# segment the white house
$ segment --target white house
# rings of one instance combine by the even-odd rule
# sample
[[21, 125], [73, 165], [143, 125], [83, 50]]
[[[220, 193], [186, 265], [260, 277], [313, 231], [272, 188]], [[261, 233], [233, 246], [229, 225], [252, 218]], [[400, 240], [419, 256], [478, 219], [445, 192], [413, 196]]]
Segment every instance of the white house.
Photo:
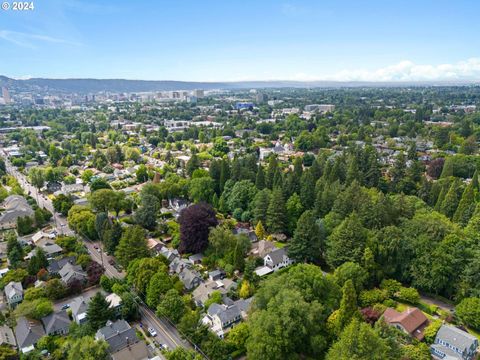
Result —
[[12, 281], [5, 286], [5, 294], [8, 304], [12, 307], [16, 307], [19, 303], [23, 301], [23, 288], [21, 283], [19, 282], [14, 282]]
[[269, 268], [275, 271], [293, 264], [294, 261], [288, 257], [287, 252], [287, 247], [276, 249], [265, 255], [264, 260], [264, 266]]

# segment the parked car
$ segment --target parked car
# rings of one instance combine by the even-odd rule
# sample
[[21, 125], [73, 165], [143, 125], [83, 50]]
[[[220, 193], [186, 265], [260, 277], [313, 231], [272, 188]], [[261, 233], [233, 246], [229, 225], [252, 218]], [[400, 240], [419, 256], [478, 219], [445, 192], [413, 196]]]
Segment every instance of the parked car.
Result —
[[150, 327], [148, 329], [148, 333], [153, 337], [155, 337], [157, 334], [156, 330], [154, 328]]
[[66, 310], [70, 308], [70, 304], [64, 304], [61, 308], [61, 310]]

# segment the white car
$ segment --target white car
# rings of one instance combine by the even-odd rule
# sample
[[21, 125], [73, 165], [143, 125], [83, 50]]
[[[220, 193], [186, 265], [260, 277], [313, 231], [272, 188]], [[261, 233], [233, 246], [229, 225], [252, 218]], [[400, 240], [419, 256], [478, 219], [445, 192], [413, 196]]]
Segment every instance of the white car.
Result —
[[157, 336], [157, 333], [155, 329], [151, 327], [148, 328], [148, 333], [153, 337]]

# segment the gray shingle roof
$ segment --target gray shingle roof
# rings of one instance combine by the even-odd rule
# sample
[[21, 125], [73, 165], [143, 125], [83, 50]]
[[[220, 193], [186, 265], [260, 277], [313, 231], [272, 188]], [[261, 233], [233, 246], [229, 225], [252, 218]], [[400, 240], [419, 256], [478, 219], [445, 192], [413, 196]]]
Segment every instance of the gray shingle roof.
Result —
[[266, 255], [269, 255], [272, 260], [274, 266], [278, 264], [283, 262], [283, 258], [287, 255], [286, 249], [285, 247], [283, 248], [276, 249]]
[[77, 315], [83, 313], [85, 313], [87, 311], [88, 305], [84, 298], [81, 296], [79, 296], [71, 301], [70, 303], [70, 307], [73, 315]]
[[440, 339], [458, 348], [463, 351], [469, 349], [476, 341], [478, 345], [478, 341], [476, 337], [472, 335], [453, 326], [447, 325], [442, 325], [437, 333], [435, 342]]
[[45, 334], [44, 330], [42, 326], [39, 321], [28, 320], [24, 317], [20, 317], [17, 321], [17, 324], [15, 328], [15, 333], [18, 345], [20, 349], [33, 345]]
[[68, 284], [72, 279], [76, 278], [81, 279], [85, 279], [87, 275], [86, 274], [79, 265], [74, 265], [70, 263], [66, 263], [61, 269], [58, 274], [62, 277], [62, 281]]
[[135, 329], [131, 328], [129, 324], [124, 320], [118, 320], [114, 322], [110, 321], [107, 322], [106, 326], [98, 330], [96, 334], [96, 339], [104, 339], [109, 345], [109, 351], [112, 353], [116, 352], [122, 349], [128, 345], [135, 343], [139, 341], [136, 335]]
[[6, 295], [9, 299], [17, 295], [23, 296], [23, 288], [21, 283], [19, 282], [15, 282], [11, 281], [5, 286], [5, 290], [4, 290]]
[[69, 262], [73, 264], [75, 263], [75, 257], [71, 256], [69, 257], [65, 257], [59, 260], [52, 260], [50, 263], [50, 264], [47, 269], [49, 273], [58, 273], [63, 266], [67, 263]]
[[216, 315], [221, 320], [222, 324], [228, 324], [238, 320], [241, 316], [240, 310], [236, 305], [228, 306], [218, 304], [214, 303], [208, 309], [208, 314], [212, 317]]
[[68, 328], [71, 322], [65, 310], [63, 310], [56, 313], [53, 313], [41, 319], [45, 329], [46, 334], [54, 334], [58, 332]]

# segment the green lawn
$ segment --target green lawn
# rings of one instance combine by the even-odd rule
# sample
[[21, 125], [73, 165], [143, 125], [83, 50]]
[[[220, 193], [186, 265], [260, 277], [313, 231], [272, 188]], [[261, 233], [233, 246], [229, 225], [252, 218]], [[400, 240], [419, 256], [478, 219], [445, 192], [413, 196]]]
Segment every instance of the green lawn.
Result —
[[[410, 307], [414, 307], [414, 306], [413, 306], [409, 304], [398, 302], [396, 307], [395, 310], [399, 312], [402, 312], [406, 310]], [[424, 311], [422, 311], [424, 314], [430, 321], [434, 319], [432, 316]], [[416, 306], [418, 308], [422, 309], [418, 306]]]
[[480, 340], [480, 332], [477, 330], [475, 330], [471, 328], [467, 328], [469, 333], [475, 336]]

